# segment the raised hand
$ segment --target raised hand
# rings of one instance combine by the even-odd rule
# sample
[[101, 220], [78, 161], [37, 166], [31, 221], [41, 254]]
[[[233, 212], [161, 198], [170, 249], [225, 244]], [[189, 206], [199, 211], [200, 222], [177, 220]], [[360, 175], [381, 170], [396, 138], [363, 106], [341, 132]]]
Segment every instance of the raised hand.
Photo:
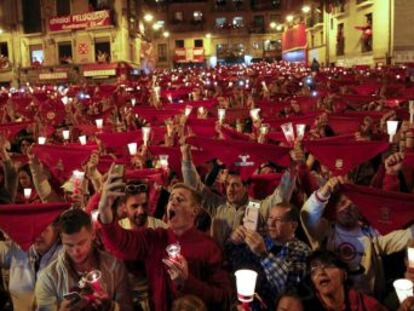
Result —
[[386, 173], [389, 175], [396, 175], [402, 168], [404, 158], [404, 154], [400, 152], [396, 152], [388, 157], [385, 161], [385, 165]]

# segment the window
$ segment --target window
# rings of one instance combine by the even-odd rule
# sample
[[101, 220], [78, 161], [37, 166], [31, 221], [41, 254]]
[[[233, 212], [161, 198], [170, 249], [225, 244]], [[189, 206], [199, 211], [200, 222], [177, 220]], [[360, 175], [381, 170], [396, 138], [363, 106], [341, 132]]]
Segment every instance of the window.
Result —
[[29, 47], [30, 53], [30, 57], [31, 65], [41, 65], [44, 61], [44, 53], [42, 45], [41, 44], [39, 45], [30, 45]]
[[341, 56], [344, 55], [345, 47], [344, 27], [344, 26], [343, 22], [342, 24], [341, 22], [339, 25], [338, 23], [337, 34], [337, 39], [336, 52], [337, 56]]
[[224, 28], [226, 25], [226, 18], [224, 17], [218, 17], [220, 18], [216, 18], [216, 27], [219, 28]]
[[107, 63], [111, 61], [111, 51], [110, 40], [107, 38], [97, 38], [99, 39], [95, 39], [95, 58], [96, 62], [101, 63]]
[[40, 0], [22, 0], [23, 21], [23, 25], [24, 33], [37, 33], [42, 31], [42, 27], [41, 22], [42, 24], [40, 5]]
[[0, 42], [0, 58], [1, 56], [4, 57], [9, 57], [8, 49], [8, 45], [7, 42]]
[[95, 11], [103, 10], [108, 9], [110, 9], [110, 0], [89, 0], [89, 8]]
[[203, 40], [201, 39], [195, 39], [194, 42], [194, 47], [198, 48], [203, 47]]
[[193, 20], [197, 22], [201, 22], [203, 18], [203, 13], [200, 11], [194, 11], [193, 14]]
[[62, 64], [68, 64], [73, 63], [73, 61], [72, 56], [73, 58], [72, 51], [72, 46], [71, 42], [61, 42], [59, 43], [58, 44], [58, 51], [59, 63]]
[[184, 40], [176, 40], [175, 42], [176, 48], [184, 48]]
[[362, 30], [362, 39], [361, 37], [362, 45], [362, 52], [368, 52], [372, 51], [373, 47], [373, 37], [372, 26], [373, 20], [372, 13], [370, 13], [365, 15], [365, 19], [366, 19], [364, 27]]
[[167, 60], [167, 44], [158, 44], [158, 61], [161, 62], [166, 62]]
[[262, 15], [257, 15], [253, 17], [253, 25], [254, 31], [258, 33], [264, 33], [265, 29], [265, 25], [264, 16]]
[[233, 20], [233, 27], [238, 28], [244, 27], [244, 24], [243, 17], [234, 17]]
[[182, 22], [183, 20], [183, 12], [181, 11], [176, 11], [174, 14], [174, 21], [178, 22]]
[[71, 14], [70, 5], [70, 0], [57, 0], [56, 3], [56, 8], [57, 16], [66, 16]]

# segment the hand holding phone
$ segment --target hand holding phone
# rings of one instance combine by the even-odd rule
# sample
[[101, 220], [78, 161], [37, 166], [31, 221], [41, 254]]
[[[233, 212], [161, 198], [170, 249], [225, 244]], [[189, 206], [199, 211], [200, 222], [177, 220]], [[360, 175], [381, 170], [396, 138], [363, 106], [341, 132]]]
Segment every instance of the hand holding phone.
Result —
[[70, 304], [73, 305], [81, 301], [82, 300], [82, 296], [77, 292], [70, 292], [65, 294], [64, 293], [63, 298], [66, 300], [70, 301]]

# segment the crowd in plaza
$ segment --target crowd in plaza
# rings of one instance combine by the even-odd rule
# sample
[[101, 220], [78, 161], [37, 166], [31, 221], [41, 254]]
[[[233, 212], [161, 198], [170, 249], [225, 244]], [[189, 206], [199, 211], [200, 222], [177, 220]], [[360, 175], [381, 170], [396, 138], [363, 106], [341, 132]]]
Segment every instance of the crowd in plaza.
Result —
[[[112, 83], [54, 84], [28, 84], [0, 88], [0, 222], [1, 310], [29, 310], [156, 310], [314, 310], [351, 311], [414, 310], [414, 68], [409, 64], [398, 66], [323, 67], [314, 62], [311, 66], [281, 62], [256, 64], [160, 70]], [[240, 270], [253, 278], [242, 280]], [[254, 284], [254, 295], [244, 287]]]

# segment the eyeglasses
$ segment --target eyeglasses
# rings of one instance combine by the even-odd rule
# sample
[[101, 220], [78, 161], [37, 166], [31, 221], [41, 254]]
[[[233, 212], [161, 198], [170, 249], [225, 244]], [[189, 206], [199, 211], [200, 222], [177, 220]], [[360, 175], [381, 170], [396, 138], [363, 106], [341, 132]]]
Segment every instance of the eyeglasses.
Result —
[[146, 184], [127, 184], [125, 188], [125, 192], [132, 193], [140, 193], [147, 192], [148, 187], [147, 186]]
[[331, 263], [327, 263], [323, 264], [316, 264], [311, 266], [310, 269], [310, 273], [312, 276], [317, 273], [317, 272], [322, 270], [338, 268], [335, 264]]

